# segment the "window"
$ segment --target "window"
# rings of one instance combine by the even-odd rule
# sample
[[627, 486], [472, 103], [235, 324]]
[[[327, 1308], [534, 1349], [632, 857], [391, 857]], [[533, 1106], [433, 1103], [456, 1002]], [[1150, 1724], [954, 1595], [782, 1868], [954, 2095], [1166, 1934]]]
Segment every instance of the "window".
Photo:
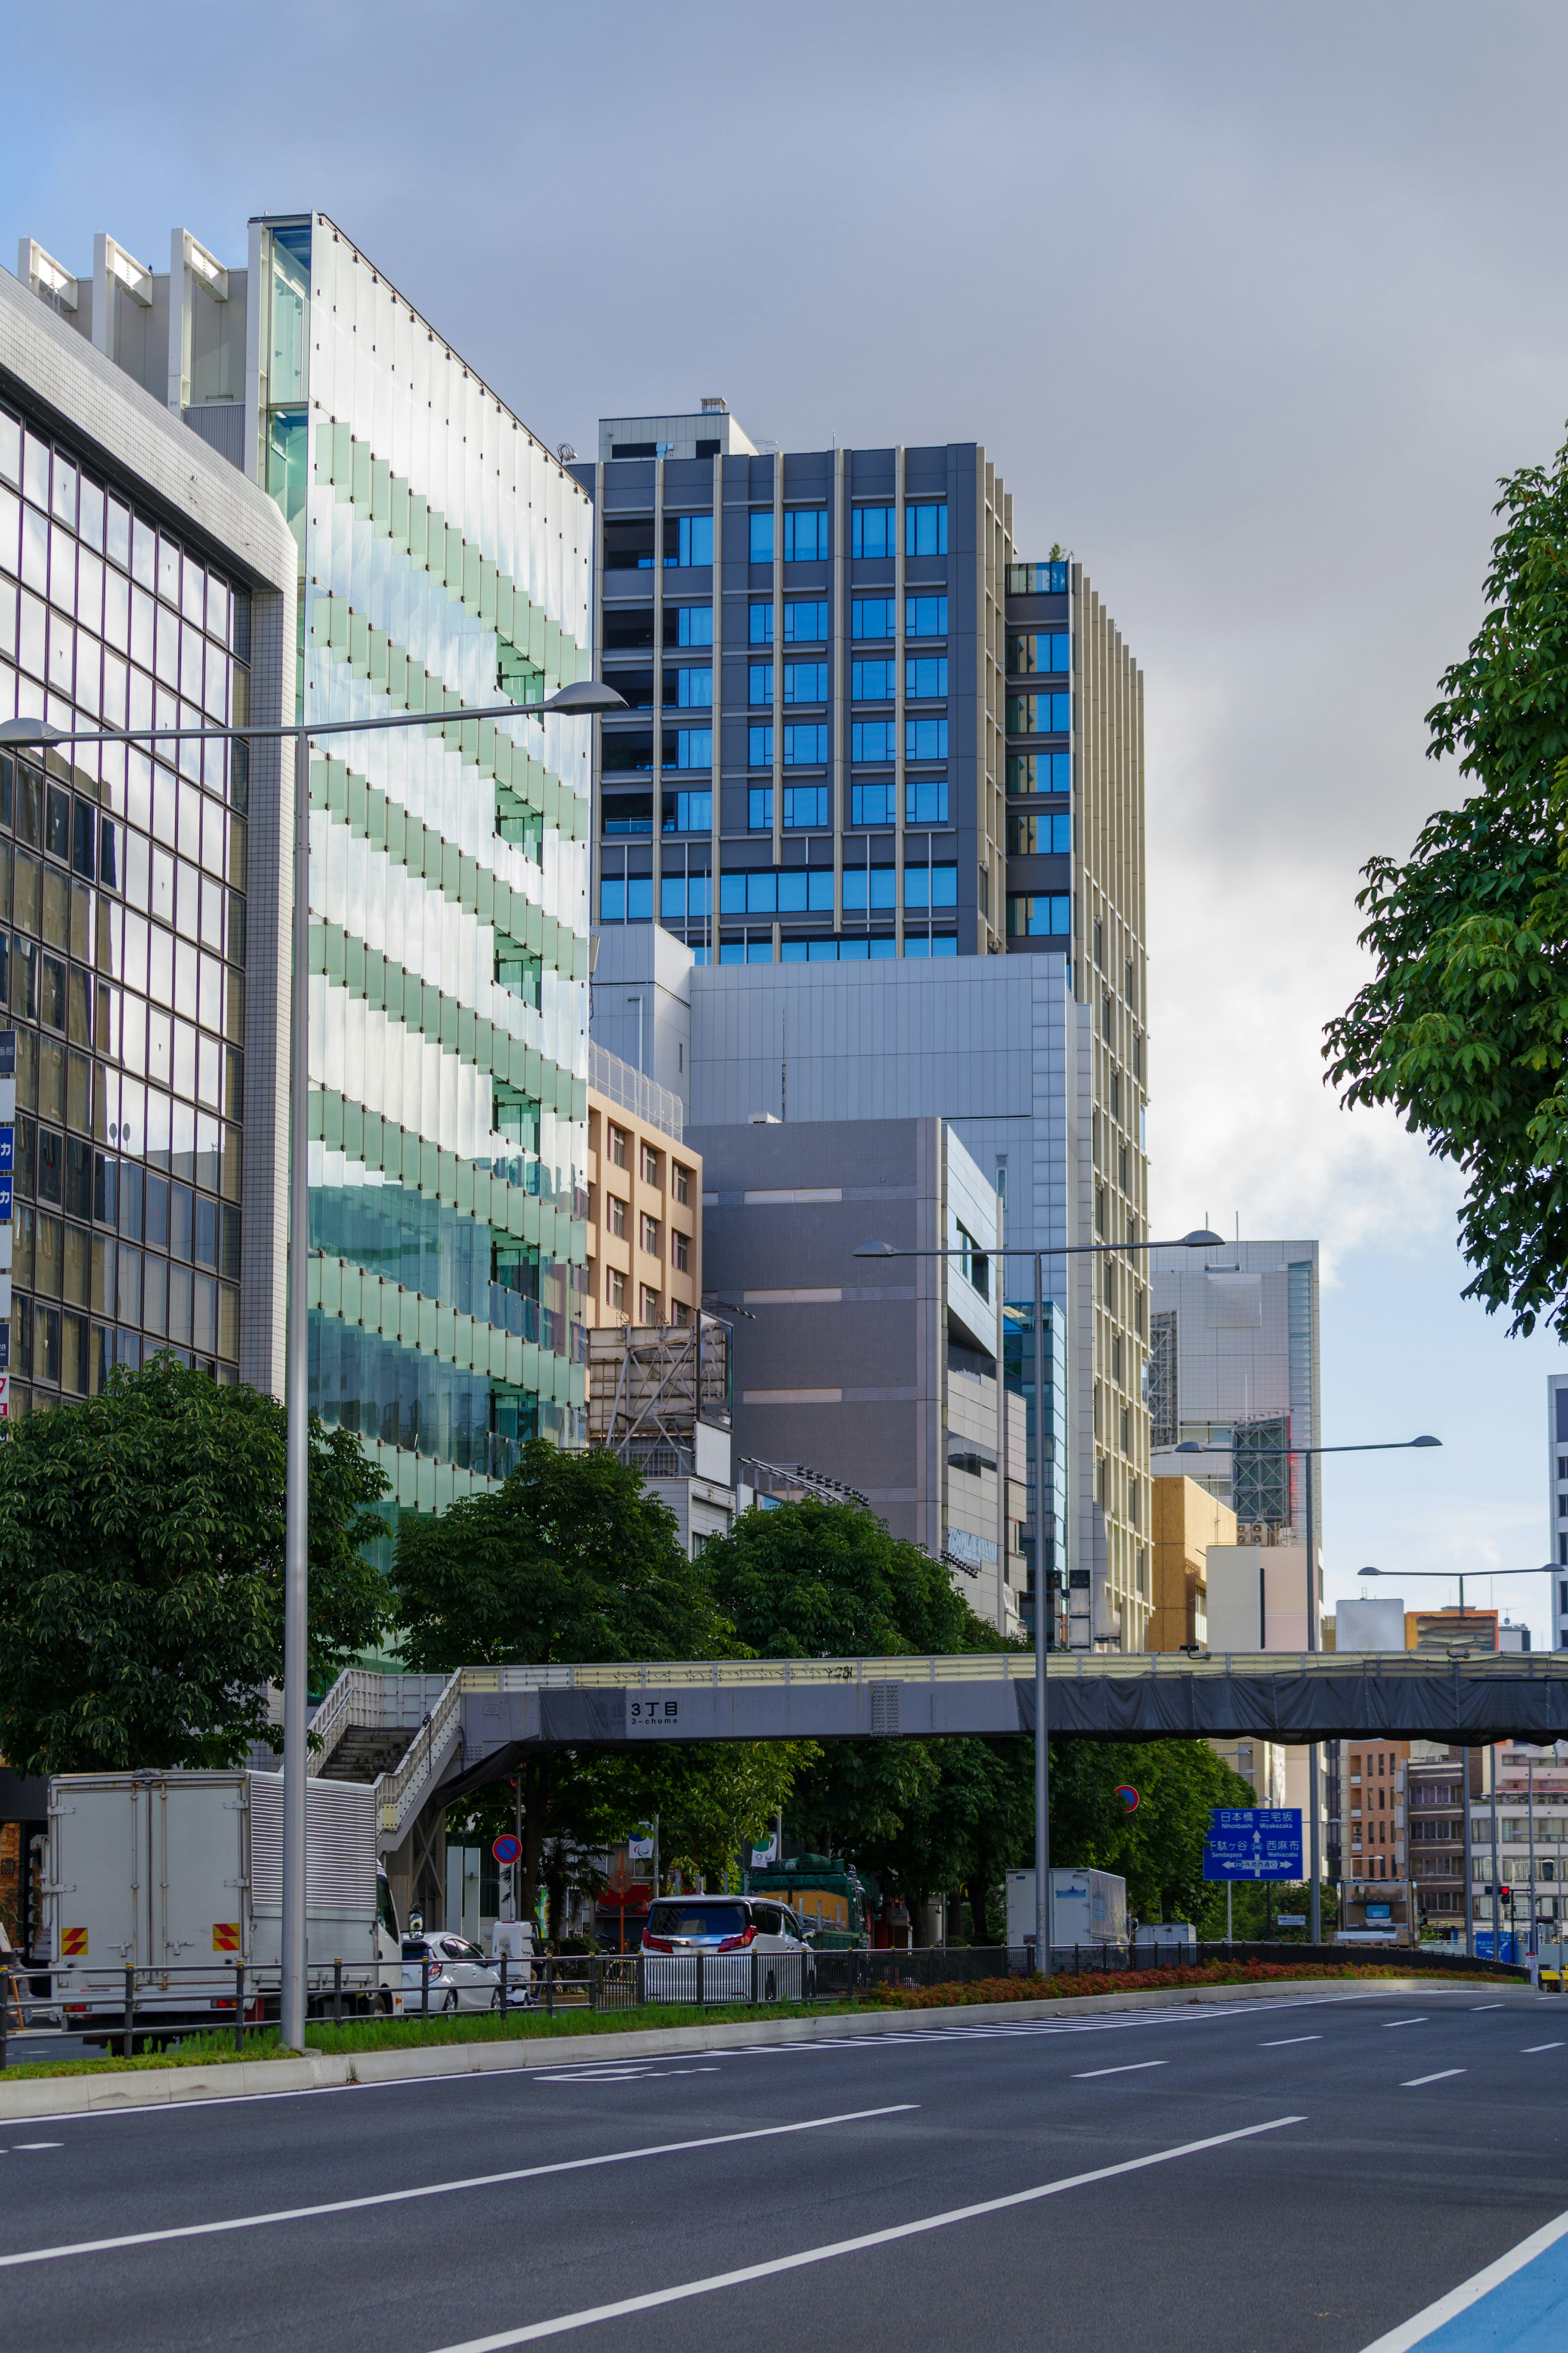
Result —
[[787, 509], [784, 516], [784, 559], [786, 563], [826, 561], [829, 554], [828, 512], [826, 507]]
[[1071, 852], [1071, 818], [1069, 812], [1009, 812], [1007, 844], [1009, 855], [1058, 855]]
[[892, 639], [895, 634], [895, 604], [892, 598], [861, 598], [851, 601], [851, 639], [873, 641]]
[[826, 828], [829, 825], [827, 786], [824, 785], [813, 786], [786, 786], [784, 791], [783, 823], [784, 828]]
[[773, 608], [772, 603], [752, 602], [749, 609], [749, 642], [754, 645], [771, 645], [773, 641]]
[[601, 922], [645, 922], [652, 919], [652, 878], [624, 878], [604, 877], [601, 881]]
[[623, 1271], [607, 1267], [605, 1273], [605, 1303], [613, 1311], [623, 1314], [626, 1310], [626, 1276]]
[[679, 922], [689, 917], [706, 918], [710, 911], [710, 881], [706, 873], [685, 875], [667, 872], [660, 879], [661, 921], [668, 923]]
[[672, 1229], [671, 1240], [671, 1264], [677, 1271], [686, 1272], [689, 1271], [689, 1237], [682, 1231]]
[[907, 504], [905, 512], [905, 552], [908, 556], [942, 555], [947, 553], [947, 506], [944, 502]]
[[663, 796], [662, 829], [665, 833], [710, 832], [712, 823], [712, 791], [681, 791], [674, 794], [667, 793]]
[[1007, 902], [1007, 929], [1009, 936], [1069, 936], [1071, 930], [1071, 894], [1063, 894], [1009, 895]]
[[680, 668], [666, 673], [665, 702], [679, 709], [711, 709], [713, 699], [711, 666]]
[[772, 915], [777, 912], [777, 887], [779, 877], [771, 870], [754, 870], [724, 873], [721, 879], [721, 910], [723, 914], [745, 913]]
[[[773, 820], [773, 792], [771, 786], [748, 788], [748, 828], [754, 830], [771, 830]], [[723, 877], [721, 890], [728, 883], [730, 877]], [[752, 730], [753, 736], [759, 733], [771, 731]]]
[[948, 662], [945, 656], [906, 659], [905, 694], [910, 700], [929, 700], [946, 697], [948, 691]]
[[783, 732], [783, 764], [786, 765], [824, 765], [828, 758], [828, 729], [826, 723], [784, 725]]
[[915, 761], [945, 760], [948, 755], [948, 720], [944, 718], [906, 718], [905, 726], [905, 754], [907, 759]]
[[689, 1205], [690, 1198], [691, 1170], [684, 1165], [678, 1162], [671, 1162], [672, 1190], [675, 1200], [681, 1205]]
[[945, 638], [948, 628], [948, 600], [946, 595], [920, 595], [906, 596], [906, 636], [912, 638]]
[[890, 506], [860, 506], [853, 509], [851, 522], [851, 555], [855, 558], [881, 558], [895, 554], [895, 509]]
[[907, 825], [945, 824], [948, 818], [948, 786], [944, 778], [907, 781], [905, 791], [905, 817]]
[[664, 564], [666, 568], [687, 568], [696, 566], [711, 566], [713, 560], [713, 520], [711, 514], [701, 514], [666, 519]]
[[956, 865], [941, 864], [929, 867], [922, 865], [907, 865], [904, 871], [904, 902], [906, 909], [957, 906]]
[[851, 729], [851, 757], [856, 763], [891, 763], [895, 755], [895, 723], [890, 721], [853, 723]]
[[784, 642], [805, 644], [825, 641], [828, 635], [828, 606], [826, 600], [784, 602]]
[[1070, 634], [1066, 631], [1025, 633], [1008, 633], [1005, 641], [1005, 667], [1009, 675], [1055, 674], [1067, 673], [1070, 669]]
[[891, 865], [853, 868], [846, 866], [843, 874], [843, 903], [846, 912], [891, 910], [895, 905], [895, 873]]
[[772, 724], [752, 724], [748, 730], [748, 765], [753, 768], [772, 766], [773, 753], [773, 730]]
[[1068, 593], [1068, 562], [1055, 560], [1040, 564], [1016, 564], [1007, 568], [1006, 594], [1021, 596]]
[[751, 512], [750, 519], [749, 559], [753, 564], [772, 564], [773, 560], [773, 516], [771, 510]]
[[606, 1229], [613, 1237], [625, 1240], [626, 1231], [626, 1203], [622, 1198], [613, 1195], [605, 1195]]
[[603, 737], [601, 765], [605, 776], [651, 771], [653, 760], [653, 741], [651, 733], [605, 731]]
[[766, 707], [772, 704], [773, 687], [773, 665], [770, 662], [754, 662], [749, 665], [748, 684], [748, 701], [751, 707]]
[[786, 705], [822, 703], [828, 700], [828, 665], [825, 662], [787, 662], [784, 669], [784, 700]]
[[613, 1123], [608, 1123], [606, 1132], [606, 1153], [610, 1164], [624, 1170], [628, 1166], [627, 1132]]
[[[983, 1298], [989, 1299], [989, 1259], [962, 1223], [957, 1223], [958, 1244], [961, 1252], [960, 1266], [963, 1277]], [[980, 1467], [979, 1458], [953, 1458], [962, 1460], [966, 1466], [971, 1460], [975, 1461], [977, 1467], [994, 1468], [994, 1463], [986, 1462]]]
[[807, 870], [796, 869], [778, 872], [773, 877], [776, 892], [776, 910], [780, 914], [816, 912], [832, 913], [834, 904], [833, 876], [831, 868]]
[[1071, 696], [1068, 691], [1039, 694], [1008, 695], [1005, 700], [1005, 728], [1009, 734], [1062, 733], [1071, 732]]
[[1010, 752], [1006, 756], [1006, 791], [1013, 795], [1045, 794], [1068, 794], [1071, 786], [1071, 755], [1068, 752], [1017, 754]]
[[711, 727], [700, 729], [677, 728], [665, 735], [665, 764], [680, 769], [710, 769], [713, 764], [713, 733]]
[[1092, 959], [1097, 967], [1104, 969], [1104, 927], [1102, 919], [1097, 915], [1093, 920], [1091, 932]]
[[857, 702], [890, 702], [896, 698], [896, 664], [890, 659], [853, 661], [851, 665], [851, 700]]
[[642, 1145], [640, 1156], [640, 1171], [642, 1179], [645, 1183], [657, 1187], [660, 1183], [660, 1155], [646, 1143]]
[[851, 785], [851, 824], [855, 826], [890, 827], [895, 824], [895, 787], [891, 781], [870, 785]]
[[660, 1236], [660, 1226], [658, 1221], [644, 1212], [639, 1219], [639, 1246], [642, 1253], [655, 1257], [659, 1256]]
[[661, 1324], [660, 1303], [658, 1292], [653, 1287], [643, 1285], [640, 1290], [640, 1323], [647, 1326], [654, 1326]]
[[710, 604], [667, 607], [665, 618], [665, 641], [680, 647], [710, 648], [713, 643], [713, 610]]

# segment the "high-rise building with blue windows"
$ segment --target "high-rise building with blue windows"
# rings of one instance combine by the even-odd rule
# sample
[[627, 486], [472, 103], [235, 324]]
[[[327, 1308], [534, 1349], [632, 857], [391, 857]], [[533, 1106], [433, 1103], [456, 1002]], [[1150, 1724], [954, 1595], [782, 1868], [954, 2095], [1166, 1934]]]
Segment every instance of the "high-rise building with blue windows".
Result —
[[[588, 672], [592, 508], [563, 466], [324, 214], [304, 212], [253, 219], [245, 267], [231, 269], [180, 229], [164, 274], [100, 237], [91, 279], [71, 280], [37, 247], [24, 248], [33, 292], [63, 312], [58, 280], [73, 290], [68, 322], [273, 499], [293, 533], [299, 572], [293, 713], [310, 722], [420, 711], [445, 714], [442, 726], [335, 736], [312, 760], [310, 781], [310, 1375], [312, 1405], [381, 1457], [400, 1505], [434, 1509], [510, 1468], [518, 1442], [535, 1431], [572, 1444], [583, 1436], [590, 731], [581, 721], [464, 722], [462, 709], [537, 699]], [[247, 1124], [270, 1144], [249, 1162], [245, 1247], [276, 1273], [249, 1376], [281, 1388], [291, 765], [287, 753], [250, 797], [251, 929], [269, 941], [247, 1014]]]
[[[979, 443], [785, 452], [758, 446], [718, 398], [691, 413], [601, 419], [597, 459], [573, 468], [595, 505], [595, 628], [604, 674], [631, 706], [601, 728], [593, 905], [599, 924], [658, 924], [686, 942], [699, 965], [690, 1000], [704, 1122], [739, 1120], [812, 1096], [816, 1117], [858, 1116], [886, 1094], [885, 1055], [900, 1063], [896, 1115], [947, 1117], [1005, 1198], [1012, 1240], [1114, 1244], [1147, 1239], [1143, 712], [1139, 667], [1078, 562], [1056, 548], [1038, 563], [1016, 555], [1012, 496]], [[1045, 1552], [1047, 1573], [1070, 1578], [1064, 1603], [1073, 1640], [1142, 1647], [1152, 1612], [1146, 1273], [1136, 1252], [1095, 1277], [1090, 1257], [1053, 1269], [1052, 1289], [1068, 1311], [1051, 1326], [1062, 1450], [1066, 1558]], [[995, 1018], [1020, 1024], [1012, 1113], [991, 1079], [993, 1037], [958, 1084], [951, 1026], [928, 1019], [926, 990], [816, 987], [782, 967], [989, 956], [1032, 957], [1037, 989], [1015, 989]], [[1011, 1298], [1029, 1287], [1021, 1265], [1007, 1275]], [[753, 1101], [771, 1054], [774, 1086]]]

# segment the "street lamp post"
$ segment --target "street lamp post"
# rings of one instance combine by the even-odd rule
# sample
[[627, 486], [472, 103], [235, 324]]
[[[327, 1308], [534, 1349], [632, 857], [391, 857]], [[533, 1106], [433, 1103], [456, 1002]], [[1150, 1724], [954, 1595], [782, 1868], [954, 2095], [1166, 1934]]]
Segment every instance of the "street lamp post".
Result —
[[[1470, 1807], [1470, 1747], [1463, 1748], [1463, 1845], [1465, 1937], [1467, 1956], [1474, 1957], [1473, 1835]], [[1548, 1563], [1531, 1568], [1476, 1571], [1419, 1571], [1384, 1572], [1375, 1567], [1363, 1567], [1359, 1573], [1362, 1577], [1378, 1577], [1384, 1574], [1399, 1575], [1402, 1582], [1408, 1577], [1457, 1579], [1459, 1592], [1458, 1613], [1461, 1622], [1465, 1617], [1465, 1576], [1555, 1575], [1557, 1564]], [[1489, 1772], [1491, 1850], [1490, 1885], [1494, 1960], [1500, 1958], [1500, 1859], [1498, 1841], [1496, 1766]], [[1531, 1873], [1532, 1944], [1534, 1892], [1532, 1861]], [[1414, 1871], [1409, 1883], [1414, 1899]]]
[[[1308, 1620], [1308, 1651], [1315, 1652], [1319, 1647], [1317, 1563], [1315, 1557], [1315, 1504], [1312, 1465], [1314, 1459], [1327, 1453], [1435, 1448], [1442, 1443], [1435, 1436], [1422, 1435], [1406, 1441], [1385, 1441], [1331, 1447], [1313, 1446], [1253, 1449], [1261, 1457], [1281, 1460], [1300, 1459], [1306, 1462], [1305, 1506]], [[1308, 1743], [1310, 1880], [1310, 1937], [1314, 1946], [1321, 1943], [1321, 1846], [1319, 1743]], [[1180, 1442], [1174, 1451], [1179, 1453], [1234, 1453], [1234, 1449], [1205, 1447], [1194, 1440]]]
[[68, 745], [178, 742], [187, 740], [293, 741], [295, 746], [292, 979], [290, 1022], [288, 1311], [285, 1382], [286, 1428], [283, 1810], [280, 2038], [286, 2047], [303, 2049], [307, 2009], [306, 1873], [309, 1572], [309, 1469], [307, 1259], [308, 1226], [309, 747], [313, 737], [545, 716], [586, 716], [626, 707], [621, 695], [599, 682], [584, 681], [566, 686], [540, 703], [399, 713], [310, 723], [220, 727], [155, 727], [70, 732], [34, 718], [0, 721], [0, 749], [55, 750]]
[[[855, 1258], [970, 1259], [976, 1255], [1032, 1260], [1034, 1271], [1035, 1464], [1034, 1522], [1036, 1700], [1036, 1966], [1040, 1974], [1049, 1976], [1053, 1922], [1050, 1887], [1047, 1687], [1047, 1661], [1055, 1605], [1047, 1615], [1043, 1562], [1047, 1485], [1045, 1466], [1043, 1325], [1045, 1259], [1076, 1255], [1110, 1255], [1166, 1248], [1223, 1248], [1223, 1238], [1206, 1229], [1195, 1229], [1173, 1242], [1143, 1241], [1040, 1248], [1004, 1245], [984, 1252], [974, 1249], [900, 1250], [886, 1242], [873, 1242], [854, 1250]], [[998, 1364], [998, 1381], [1005, 1383], [1005, 1366]], [[1000, 1464], [1000, 1476], [1006, 1481], [1005, 1461]]]

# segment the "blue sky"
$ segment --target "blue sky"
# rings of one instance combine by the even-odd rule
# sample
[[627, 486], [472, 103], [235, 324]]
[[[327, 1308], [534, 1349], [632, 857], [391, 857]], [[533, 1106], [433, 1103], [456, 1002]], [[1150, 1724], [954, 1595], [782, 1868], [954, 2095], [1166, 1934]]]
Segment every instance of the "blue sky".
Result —
[[1426, 762], [1423, 715], [1476, 625], [1496, 477], [1552, 455], [1568, 409], [1568, 272], [1559, 160], [1568, 17], [1521, 0], [1322, 0], [1310, 11], [1217, 5], [900, 5], [743, 6], [390, 5], [220, 11], [58, 3], [9, 24], [7, 136], [0, 151], [0, 258], [25, 234], [83, 269], [100, 227], [160, 268], [176, 221], [237, 263], [253, 210], [327, 209], [545, 438], [592, 449], [599, 413], [685, 407], [718, 391], [753, 431], [791, 446], [981, 438], [1008, 480], [1022, 554], [1062, 541], [1081, 557], [1145, 669], [1149, 761], [1151, 1012], [1156, 1223], [1322, 1240], [1324, 1435], [1347, 1440], [1434, 1430], [1444, 1451], [1331, 1466], [1324, 1502], [1331, 1596], [1361, 1566], [1525, 1565], [1545, 1556], [1544, 1380], [1556, 1344], [1516, 1342], [1458, 1296], [1454, 1178], [1390, 1122], [1340, 1113], [1321, 1084], [1321, 1029], [1357, 987], [1355, 875], [1373, 849], [1399, 853], [1455, 781]]

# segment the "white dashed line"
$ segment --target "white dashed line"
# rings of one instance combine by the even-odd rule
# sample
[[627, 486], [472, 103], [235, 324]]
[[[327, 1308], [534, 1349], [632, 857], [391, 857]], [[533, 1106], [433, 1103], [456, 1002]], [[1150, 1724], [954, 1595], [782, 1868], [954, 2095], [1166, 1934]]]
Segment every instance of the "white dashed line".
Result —
[[1140, 2072], [1145, 2069], [1166, 2065], [1168, 2062], [1162, 2060], [1154, 2060], [1140, 2063], [1129, 2063], [1122, 2065], [1081, 2072], [1075, 2074], [1072, 2080], [1087, 2080], [1096, 2077], [1128, 2072]]
[[1450, 2068], [1414, 2079], [1407, 2079], [1402, 2084], [1401, 2088], [1414, 2088], [1461, 2074], [1468, 2071], [1462, 2068]]
[[1426, 2017], [1417, 2017], [1394, 2021], [1381, 2021], [1385, 2031], [1415, 2023], [1429, 2022]]
[[1523, 2055], [1531, 2055], [1538, 2052], [1564, 2048], [1564, 2042], [1557, 2041], [1535, 2046], [1523, 2046]]
[[1260, 2048], [1279, 2048], [1324, 2039], [1320, 2033], [1282, 2039], [1263, 2043]]

